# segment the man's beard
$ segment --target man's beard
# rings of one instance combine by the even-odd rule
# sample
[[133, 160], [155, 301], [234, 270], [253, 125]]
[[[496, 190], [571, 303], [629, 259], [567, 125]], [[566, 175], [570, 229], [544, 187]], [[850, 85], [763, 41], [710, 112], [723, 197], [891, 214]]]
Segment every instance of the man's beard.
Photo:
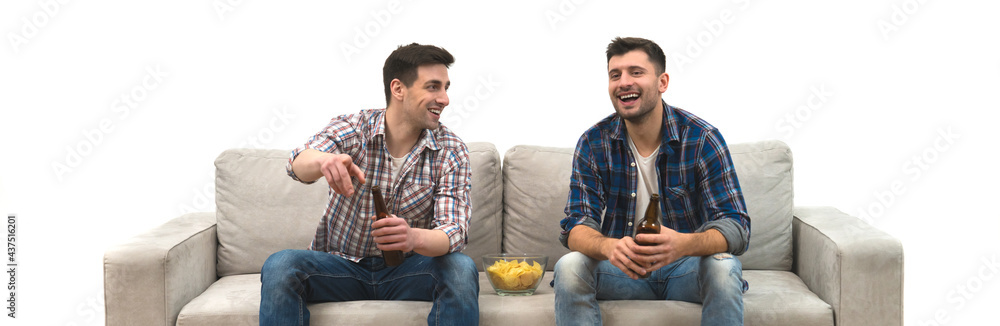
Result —
[[622, 111], [620, 107], [621, 103], [615, 102], [618, 115], [633, 124], [638, 124], [643, 122], [650, 117], [658, 102], [655, 96], [647, 96], [645, 92], [644, 93], [640, 96], [641, 104], [637, 111], [629, 115], [622, 114]]

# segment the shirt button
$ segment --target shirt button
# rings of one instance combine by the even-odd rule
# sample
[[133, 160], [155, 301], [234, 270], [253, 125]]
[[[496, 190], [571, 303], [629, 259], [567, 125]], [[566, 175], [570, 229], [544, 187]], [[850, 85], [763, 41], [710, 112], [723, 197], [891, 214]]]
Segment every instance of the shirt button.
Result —
[[636, 193], [632, 192], [634, 193], [631, 193], [631, 197], [634, 197], [632, 198], [636, 197]]
[[635, 167], [636, 165], [633, 161], [631, 164], [632, 167]]
[[634, 224], [632, 222], [628, 222], [627, 224], [628, 226], [632, 226]]

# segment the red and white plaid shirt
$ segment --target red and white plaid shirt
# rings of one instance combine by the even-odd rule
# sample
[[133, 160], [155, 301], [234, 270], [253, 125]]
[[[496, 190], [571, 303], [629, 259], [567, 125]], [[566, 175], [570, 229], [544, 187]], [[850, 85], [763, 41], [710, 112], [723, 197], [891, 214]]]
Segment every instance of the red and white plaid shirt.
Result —
[[354, 194], [349, 197], [330, 191], [330, 201], [317, 229], [315, 237], [308, 249], [332, 253], [356, 262], [363, 258], [381, 255], [371, 235], [371, 217], [375, 215], [370, 187], [376, 185], [382, 189], [389, 212], [405, 219], [411, 227], [445, 231], [450, 241], [449, 253], [461, 251], [467, 245], [468, 225], [470, 214], [471, 167], [467, 148], [463, 141], [442, 124], [437, 130], [423, 130], [421, 137], [405, 158], [400, 175], [396, 180], [391, 180], [391, 157], [385, 145], [385, 109], [362, 110], [357, 114], [343, 115], [333, 119], [328, 126], [311, 138], [307, 143], [293, 151], [286, 167], [288, 175], [301, 182], [292, 170], [291, 164], [298, 154], [308, 148], [330, 153], [347, 154], [353, 158], [353, 162], [364, 171], [366, 182], [363, 186], [354, 178]]

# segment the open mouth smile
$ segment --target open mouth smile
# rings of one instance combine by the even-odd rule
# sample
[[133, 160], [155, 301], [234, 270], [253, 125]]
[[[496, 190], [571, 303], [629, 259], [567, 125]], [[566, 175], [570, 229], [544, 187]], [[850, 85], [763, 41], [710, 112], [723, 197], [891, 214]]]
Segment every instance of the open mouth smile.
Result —
[[640, 94], [636, 92], [628, 92], [626, 93], [620, 94], [619, 93], [618, 98], [623, 104], [628, 105], [634, 104], [639, 98]]

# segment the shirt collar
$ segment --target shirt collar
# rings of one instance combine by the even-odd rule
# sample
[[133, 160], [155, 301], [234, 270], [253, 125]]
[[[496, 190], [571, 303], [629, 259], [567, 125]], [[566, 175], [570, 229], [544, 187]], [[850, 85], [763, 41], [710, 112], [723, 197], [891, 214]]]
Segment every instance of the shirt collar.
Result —
[[[674, 108], [661, 99], [664, 112], [663, 119], [664, 129], [663, 127], [664, 136], [661, 141], [660, 153], [668, 155], [673, 154], [673, 150], [669, 144], [679, 142], [680, 136], [677, 114]], [[610, 137], [616, 139], [627, 142], [625, 135], [623, 119], [616, 114], [610, 125], [611, 130]]]
[[[384, 144], [385, 138], [386, 123], [385, 118], [386, 109], [375, 110], [374, 116], [369, 120], [371, 124], [370, 126], [372, 131], [370, 138], [374, 140], [377, 137], [381, 138]], [[414, 147], [414, 149], [423, 148], [434, 151], [439, 150], [440, 148], [436, 139], [436, 130], [425, 129], [421, 131], [420, 137]]]

